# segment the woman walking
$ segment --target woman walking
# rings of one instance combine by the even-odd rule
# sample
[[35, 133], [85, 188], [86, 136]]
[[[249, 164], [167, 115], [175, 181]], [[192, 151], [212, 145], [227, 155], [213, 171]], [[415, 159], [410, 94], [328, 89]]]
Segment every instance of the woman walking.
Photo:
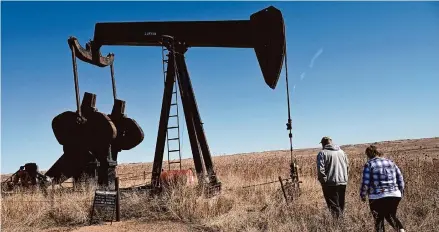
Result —
[[377, 150], [376, 146], [370, 145], [365, 152], [368, 160], [364, 166], [363, 173], [362, 182], [360, 190], [360, 196], [362, 201], [366, 201], [366, 195], [368, 195], [370, 209], [375, 220], [375, 232], [384, 232], [384, 218], [396, 230], [400, 232], [405, 232], [404, 228], [400, 220], [396, 216], [397, 208], [404, 192], [404, 181], [403, 176], [399, 168], [392, 160], [382, 157], [382, 153]]

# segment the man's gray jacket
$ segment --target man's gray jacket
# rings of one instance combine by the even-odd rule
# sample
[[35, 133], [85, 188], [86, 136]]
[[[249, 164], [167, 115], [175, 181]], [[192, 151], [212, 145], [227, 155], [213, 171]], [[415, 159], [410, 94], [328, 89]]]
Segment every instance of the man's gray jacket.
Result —
[[318, 178], [319, 182], [323, 185], [331, 186], [342, 185], [347, 185], [348, 179], [349, 160], [347, 156], [341, 148], [335, 145], [329, 144], [324, 147], [317, 155], [317, 170]]

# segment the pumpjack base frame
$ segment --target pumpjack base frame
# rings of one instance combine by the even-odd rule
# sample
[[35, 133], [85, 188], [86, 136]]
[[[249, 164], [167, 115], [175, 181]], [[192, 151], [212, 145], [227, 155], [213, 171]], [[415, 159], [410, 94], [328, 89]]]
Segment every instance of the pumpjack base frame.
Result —
[[[153, 189], [160, 189], [160, 173], [161, 175], [166, 135], [172, 98], [172, 94], [175, 81], [178, 81], [179, 90], [191, 147], [195, 168], [199, 183], [210, 194], [221, 191], [221, 182], [219, 182], [215, 172], [213, 163], [200, 115], [195, 96], [186, 64], [184, 55], [188, 48], [184, 43], [173, 39], [171, 36], [162, 35], [157, 37], [163, 41], [163, 45], [169, 50], [164, 92], [163, 95], [162, 106], [158, 131], [155, 154], [152, 173], [151, 184]], [[205, 180], [205, 172], [207, 172], [208, 181]]]
[[184, 55], [188, 48], [184, 43], [174, 40], [172, 36], [161, 35], [163, 36], [157, 36], [156, 40], [161, 40], [168, 51], [168, 63], [166, 72], [165, 85], [162, 101], [162, 105], [158, 130], [155, 153], [152, 171], [151, 183], [141, 186], [121, 189], [122, 192], [143, 191], [150, 193], [154, 195], [162, 192], [162, 187], [160, 181], [160, 177], [162, 170], [166, 137], [172, 99], [172, 93], [174, 90], [174, 82], [178, 82], [179, 90], [189, 137], [195, 168], [200, 188], [207, 198], [216, 195], [221, 192], [222, 184], [218, 179], [216, 175], [209, 147], [207, 141], [196, 100], [187, 68]]

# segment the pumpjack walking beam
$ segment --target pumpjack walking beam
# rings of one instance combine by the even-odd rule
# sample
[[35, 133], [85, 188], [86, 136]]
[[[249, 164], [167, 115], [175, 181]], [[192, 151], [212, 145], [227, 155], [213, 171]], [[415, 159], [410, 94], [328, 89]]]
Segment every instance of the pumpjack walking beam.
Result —
[[94, 40], [89, 42], [86, 49], [88, 53], [81, 60], [97, 66], [106, 66], [110, 64], [113, 58], [111, 54], [106, 57], [100, 56], [100, 48], [105, 45], [136, 46], [163, 46], [163, 38], [167, 37], [171, 43], [167, 44], [169, 52], [168, 70], [163, 98], [162, 108], [154, 161], [152, 182], [153, 186], [159, 186], [158, 182], [161, 171], [166, 134], [166, 129], [169, 117], [169, 111], [171, 102], [173, 82], [173, 75], [177, 75], [189, 137], [194, 158], [194, 162], [197, 173], [203, 173], [202, 157], [204, 159], [210, 184], [216, 184], [217, 180], [203, 128], [200, 116], [184, 58], [184, 53], [191, 47], [220, 47], [243, 48], [254, 48], [265, 82], [270, 88], [275, 89], [282, 69], [285, 53], [285, 28], [282, 13], [277, 9], [271, 6], [251, 15], [249, 20], [207, 21], [140, 22], [111, 22], [99, 23], [95, 24]]

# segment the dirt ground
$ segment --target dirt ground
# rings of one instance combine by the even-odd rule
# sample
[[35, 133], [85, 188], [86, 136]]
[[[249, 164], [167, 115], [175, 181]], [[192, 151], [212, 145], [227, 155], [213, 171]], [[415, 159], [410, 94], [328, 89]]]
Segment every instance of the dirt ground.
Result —
[[174, 232], [205, 231], [207, 231], [199, 226], [186, 224], [181, 222], [167, 221], [140, 221], [131, 220], [127, 221], [123, 221], [110, 223], [110, 222], [103, 223], [99, 225], [94, 225], [75, 228], [69, 227], [65, 227], [53, 228], [42, 231], [44, 232], [119, 232], [138, 231], [136, 232], [145, 231], [152, 231]]

